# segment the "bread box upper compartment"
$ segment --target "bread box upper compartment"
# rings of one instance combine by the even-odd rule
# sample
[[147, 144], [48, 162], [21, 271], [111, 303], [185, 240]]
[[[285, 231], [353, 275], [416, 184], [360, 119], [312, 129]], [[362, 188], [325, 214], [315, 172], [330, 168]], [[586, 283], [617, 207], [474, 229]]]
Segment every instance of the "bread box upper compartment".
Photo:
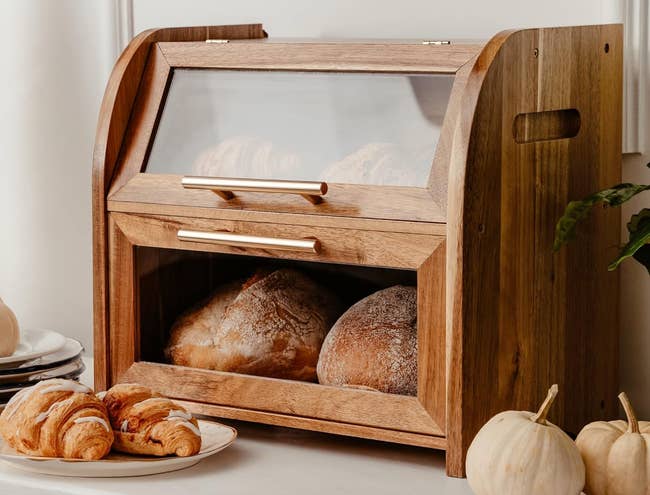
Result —
[[[455, 73], [477, 52], [479, 46], [375, 42], [319, 43], [244, 40], [217, 43], [201, 42], [160, 42], [152, 45], [134, 106], [126, 138], [109, 196], [109, 209], [146, 213], [153, 203], [159, 212], [178, 213], [178, 208], [201, 208], [201, 214], [240, 210], [434, 222], [445, 222], [449, 147], [439, 143], [450, 142], [455, 116], [449, 111], [452, 94], [461, 92]], [[187, 211], [188, 215], [199, 216], [197, 211]]]

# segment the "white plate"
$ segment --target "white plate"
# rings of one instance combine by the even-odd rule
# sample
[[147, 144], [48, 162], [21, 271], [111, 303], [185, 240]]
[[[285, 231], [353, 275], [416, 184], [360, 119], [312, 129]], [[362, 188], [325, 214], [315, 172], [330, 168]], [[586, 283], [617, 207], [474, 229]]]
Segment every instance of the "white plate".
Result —
[[57, 351], [63, 347], [66, 343], [66, 338], [62, 335], [56, 332], [48, 330], [21, 330], [20, 337], [20, 342], [15, 352], [10, 356], [0, 358], [0, 366], [6, 367], [8, 365], [16, 364], [40, 357]]
[[55, 368], [68, 363], [80, 356], [84, 350], [83, 346], [77, 340], [70, 338], [66, 338], [66, 343], [62, 348], [57, 351], [22, 363], [17, 365], [7, 366], [0, 366], [0, 378], [2, 377], [30, 372], [43, 371]]
[[12, 384], [22, 388], [33, 385], [39, 381], [66, 376], [80, 370], [85, 367], [80, 357], [70, 362], [49, 369], [33, 371], [8, 375], [0, 375], [0, 393], [5, 392], [10, 389]]
[[210, 421], [198, 420], [202, 438], [202, 447], [198, 454], [188, 457], [178, 457], [174, 456], [166, 457], [138, 456], [111, 452], [104, 460], [91, 461], [29, 456], [22, 455], [10, 448], [0, 437], [0, 461], [21, 470], [42, 474], [75, 477], [118, 477], [141, 476], [169, 472], [191, 467], [204, 458], [219, 452], [232, 444], [236, 438], [237, 434], [236, 430], [226, 425]]

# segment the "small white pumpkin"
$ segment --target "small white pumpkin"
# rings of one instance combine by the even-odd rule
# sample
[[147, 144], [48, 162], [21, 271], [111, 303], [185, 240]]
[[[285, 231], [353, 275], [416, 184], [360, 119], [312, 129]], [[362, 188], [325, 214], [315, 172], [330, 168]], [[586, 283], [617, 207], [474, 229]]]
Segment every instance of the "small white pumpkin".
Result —
[[559, 428], [545, 419], [558, 391], [558, 386], [553, 384], [546, 399], [537, 413], [522, 411], [508, 411], [498, 414], [485, 424], [475, 437], [467, 452], [466, 469], [468, 482], [476, 495], [579, 495], [584, 486], [585, 470], [579, 451], [570, 437]]
[[4, 357], [12, 355], [16, 350], [19, 340], [19, 329], [17, 320], [13, 311], [0, 299], [0, 357]]
[[625, 393], [620, 393], [619, 399], [623, 405], [628, 421], [595, 422], [585, 426], [576, 439], [576, 443], [582, 455], [586, 468], [586, 483], [585, 492], [589, 495], [650, 495], [650, 422], [639, 422], [628, 398]]

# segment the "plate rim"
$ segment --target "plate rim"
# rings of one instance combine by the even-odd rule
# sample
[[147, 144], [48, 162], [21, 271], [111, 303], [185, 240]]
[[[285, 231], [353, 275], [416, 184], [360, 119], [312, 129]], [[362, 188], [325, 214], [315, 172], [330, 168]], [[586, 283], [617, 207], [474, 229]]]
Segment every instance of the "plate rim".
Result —
[[29, 328], [20, 330], [21, 340], [25, 334], [39, 332], [43, 334], [52, 334], [60, 337], [61, 343], [56, 347], [51, 348], [46, 351], [41, 350], [41, 351], [32, 352], [19, 356], [13, 355], [4, 357], [0, 357], [0, 365], [5, 365], [15, 363], [20, 363], [56, 352], [64, 347], [67, 341], [65, 336], [59, 332], [53, 330], [38, 328]]
[[[233, 436], [225, 443], [204, 452], [200, 452], [192, 456], [178, 457], [180, 456], [163, 456], [159, 457], [149, 456], [139, 456], [131, 454], [120, 454], [134, 457], [127, 459], [101, 459], [97, 460], [75, 459], [67, 459], [59, 457], [46, 457], [26, 455], [17, 452], [13, 453], [6, 453], [0, 452], [0, 461], [4, 461], [13, 464], [12, 460], [17, 460], [21, 464], [46, 463], [49, 465], [61, 463], [70, 464], [85, 464], [89, 465], [106, 464], [121, 464], [130, 463], [147, 464], [174, 461], [194, 460], [197, 462], [232, 445], [238, 437], [238, 431], [233, 427], [217, 421], [213, 421], [195, 418], [199, 424], [206, 423], [220, 426], [229, 429]], [[5, 442], [0, 436], [0, 442], [5, 444]]]
[[[68, 343], [73, 343], [79, 346], [79, 351], [74, 355], [70, 357], [48, 363], [37, 364], [29, 366], [12, 368], [13, 367], [0, 367], [0, 377], [8, 377], [12, 375], [40, 371], [44, 371], [62, 366], [80, 357], [85, 352], [85, 348], [79, 340], [71, 337], [65, 337], [66, 343], [58, 350], [51, 353], [54, 354], [63, 350]], [[45, 358], [48, 354], [30, 359], [22, 363], [22, 364], [39, 359]]]
[[58, 378], [67, 379], [66, 377], [74, 376], [77, 372], [80, 375], [86, 369], [86, 365], [81, 356], [78, 356], [71, 361], [49, 369], [43, 370], [38, 370], [34, 372], [27, 372], [28, 375], [41, 375], [46, 373], [55, 372], [63, 368], [74, 364], [78, 365], [72, 370], [50, 378], [42, 378], [29, 381], [12, 382], [4, 383], [0, 382], [0, 394], [11, 393], [17, 393], [24, 388], [28, 388], [37, 384], [41, 381]]

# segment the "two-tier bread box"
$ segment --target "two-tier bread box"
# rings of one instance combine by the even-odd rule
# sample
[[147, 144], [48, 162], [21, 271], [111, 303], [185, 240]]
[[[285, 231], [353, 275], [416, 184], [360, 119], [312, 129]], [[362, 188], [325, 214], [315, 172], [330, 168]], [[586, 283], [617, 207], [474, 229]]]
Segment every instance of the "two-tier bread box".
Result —
[[533, 410], [554, 382], [561, 391], [551, 419], [573, 434], [587, 422], [617, 414], [618, 277], [605, 269], [619, 245], [620, 219], [616, 209], [600, 209], [578, 228], [576, 241], [556, 254], [552, 250], [555, 226], [568, 201], [621, 181], [622, 27], [617, 25], [503, 31], [485, 43], [442, 40], [385, 41], [271, 40], [259, 24], [150, 30], [136, 37], [119, 58], [108, 83], [99, 118], [93, 170], [94, 234], [95, 378], [98, 391], [118, 382], [137, 382], [151, 386], [197, 413], [445, 450], [448, 475], [463, 476], [465, 452], [477, 431], [494, 413], [509, 409]]

